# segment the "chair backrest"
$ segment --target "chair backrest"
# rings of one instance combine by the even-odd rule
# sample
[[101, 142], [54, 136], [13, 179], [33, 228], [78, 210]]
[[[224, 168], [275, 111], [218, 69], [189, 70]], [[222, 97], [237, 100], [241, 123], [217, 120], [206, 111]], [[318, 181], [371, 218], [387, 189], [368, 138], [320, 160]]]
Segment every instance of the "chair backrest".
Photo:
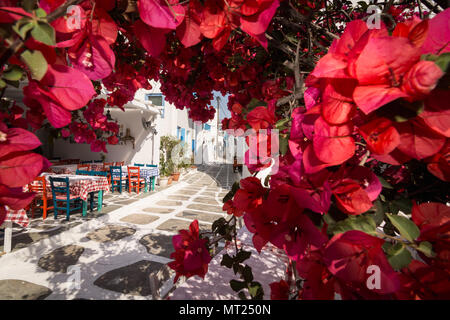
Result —
[[41, 193], [46, 194], [46, 182], [45, 177], [36, 177], [33, 181], [33, 182], [28, 185], [28, 191], [33, 192], [37, 192]]
[[110, 174], [112, 179], [116, 178], [120, 178], [121, 180], [122, 174], [122, 167], [120, 166], [110, 166]]
[[83, 170], [87, 171], [91, 170], [91, 165], [89, 164], [77, 164], [77, 170]]
[[105, 171], [109, 172], [109, 170], [110, 166], [114, 166], [114, 162], [106, 162], [104, 163], [103, 164], [103, 171]]
[[94, 171], [81, 170], [77, 169], [76, 171], [76, 175], [93, 175], [92, 172]]
[[135, 168], [136, 166], [140, 167], [144, 167], [146, 165], [142, 164], [134, 163]]
[[129, 166], [127, 167], [128, 171], [128, 177], [131, 178], [140, 178], [140, 168], [139, 166], [133, 167]]
[[115, 166], [124, 166], [124, 161], [120, 161], [122, 162], [115, 162]]
[[146, 167], [157, 167], [157, 165], [150, 164], [146, 164]]
[[55, 177], [49, 176], [53, 198], [56, 198], [56, 193], [65, 194], [68, 200], [70, 196], [69, 187], [69, 178], [67, 177], [64, 178], [60, 177]]

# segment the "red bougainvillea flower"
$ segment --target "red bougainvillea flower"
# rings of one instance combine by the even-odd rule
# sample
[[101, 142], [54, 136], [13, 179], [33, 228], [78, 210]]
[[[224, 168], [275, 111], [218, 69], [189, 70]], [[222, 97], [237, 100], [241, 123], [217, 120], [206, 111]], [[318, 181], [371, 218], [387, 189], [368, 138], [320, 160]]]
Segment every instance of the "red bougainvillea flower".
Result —
[[374, 287], [372, 291], [379, 294], [385, 294], [392, 293], [399, 289], [400, 282], [396, 273], [390, 265], [382, 249], [382, 245], [384, 244], [384, 240], [371, 236], [361, 231], [354, 230], [335, 235], [326, 246], [324, 250], [324, 261], [328, 268], [328, 270], [340, 280], [358, 288], [366, 288], [367, 281], [369, 276], [368, 269], [371, 265], [379, 268], [380, 282], [380, 288]]
[[441, 180], [449, 182], [450, 180], [450, 142], [448, 141], [441, 150], [430, 159], [427, 159], [426, 162], [428, 162], [427, 169], [434, 175]]
[[401, 282], [401, 286], [396, 293], [396, 298], [404, 300], [434, 300], [441, 299], [446, 300], [450, 299], [450, 273], [440, 268], [428, 265], [418, 260], [413, 260], [406, 268], [402, 269], [402, 273], [399, 276]]
[[421, 118], [417, 117], [411, 120], [397, 124], [396, 127], [400, 135], [400, 141], [398, 148], [400, 151], [414, 159], [423, 159], [431, 156], [437, 153], [443, 146], [445, 144], [446, 138], [428, 127]]
[[202, 20], [203, 8], [201, 2], [198, 0], [194, 0], [185, 5], [187, 6], [185, 9], [186, 14], [182, 24], [177, 27], [176, 32], [178, 37], [183, 45], [186, 47], [194, 46], [200, 42], [203, 36], [200, 28], [200, 24]]
[[351, 135], [354, 127], [350, 124], [336, 125], [330, 125], [321, 117], [316, 120], [314, 127], [315, 131], [313, 142], [314, 151], [318, 159], [326, 163], [333, 164], [333, 165], [342, 163], [352, 157], [355, 151], [355, 142]]
[[222, 210], [227, 212], [227, 214], [237, 216], [235, 217], [239, 217], [243, 216], [244, 212], [235, 207], [233, 203], [233, 200], [227, 200], [229, 201], [225, 202], [222, 208]]
[[23, 208], [27, 206], [31, 202], [35, 196], [35, 193], [31, 192], [23, 192], [21, 188], [9, 188], [3, 185], [0, 185], [0, 205], [6, 205], [10, 208], [14, 210], [18, 210]]
[[316, 250], [317, 251], [310, 251], [301, 259], [297, 261], [296, 265], [299, 276], [306, 280], [299, 294], [299, 298], [303, 300], [330, 300], [334, 299], [335, 285], [336, 280], [323, 262], [321, 252]]
[[426, 97], [425, 102], [425, 107], [423, 112], [419, 115], [424, 121], [426, 125], [435, 131], [446, 137], [450, 137], [450, 126], [448, 125], [450, 122], [450, 108], [446, 107], [443, 101], [450, 101], [450, 90], [435, 89], [431, 94]]
[[271, 127], [275, 124], [276, 120], [276, 118], [274, 114], [269, 111], [267, 107], [261, 106], [255, 108], [247, 114], [247, 118], [246, 119], [247, 121], [253, 129], [257, 131], [261, 129], [266, 129]]
[[155, 28], [150, 26], [139, 20], [133, 24], [133, 29], [134, 33], [143, 47], [146, 49], [149, 54], [155, 57], [158, 57], [164, 49], [166, 44], [166, 35], [171, 29], [167, 29]]
[[274, 282], [269, 284], [271, 290], [270, 297], [271, 300], [288, 300], [289, 298], [289, 287], [288, 283], [284, 280], [280, 280], [279, 282]]
[[383, 155], [388, 154], [394, 150], [399, 145], [400, 141], [400, 137], [398, 132], [395, 128], [393, 122], [386, 118], [379, 117], [363, 125], [358, 128], [360, 133], [363, 137], [367, 144], [368, 149], [373, 153]]
[[174, 280], [174, 284], [180, 276], [184, 276], [189, 277], [197, 275], [203, 278], [207, 272], [209, 263], [211, 259], [211, 257], [206, 246], [207, 239], [199, 239], [199, 229], [198, 220], [194, 220], [190, 225], [188, 230], [180, 230], [178, 235], [177, 235], [172, 238], [172, 242], [175, 250], [170, 257], [176, 260], [168, 264], [169, 267], [176, 271], [176, 276]]
[[444, 74], [441, 68], [438, 67], [434, 62], [430, 61], [420, 61], [414, 65], [403, 78], [402, 86], [401, 90], [408, 94], [408, 100], [416, 100], [424, 97], [430, 93], [436, 86], [438, 81]]
[[233, 206], [237, 208], [240, 211], [244, 212], [248, 212], [253, 210], [258, 207], [262, 203], [263, 197], [266, 193], [267, 190], [261, 185], [261, 181], [255, 177], [248, 177], [241, 180], [240, 183], [241, 188], [235, 193], [233, 200]]
[[41, 105], [50, 123], [56, 128], [60, 128], [69, 124], [71, 120], [71, 111], [79, 109], [85, 106], [90, 99], [96, 94], [92, 83], [84, 73], [75, 69], [61, 65], [49, 65], [47, 72], [42, 80], [38, 82], [34, 80], [30, 81], [28, 86], [24, 87], [24, 94], [25, 96], [24, 103], [31, 108], [36, 102]]
[[436, 253], [436, 257], [432, 260], [436, 266], [440, 266], [446, 269], [450, 273], [450, 207], [440, 203], [423, 203], [419, 205], [414, 204], [412, 210], [412, 219], [416, 225], [420, 228], [421, 233], [420, 234], [419, 240], [428, 241], [432, 243], [433, 249]]

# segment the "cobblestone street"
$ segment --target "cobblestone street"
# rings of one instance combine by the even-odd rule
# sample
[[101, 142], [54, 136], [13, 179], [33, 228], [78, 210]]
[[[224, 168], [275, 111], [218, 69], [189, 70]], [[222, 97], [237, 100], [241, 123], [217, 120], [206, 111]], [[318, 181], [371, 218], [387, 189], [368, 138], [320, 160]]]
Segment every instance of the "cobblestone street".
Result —
[[[172, 249], [171, 237], [180, 229], [186, 229], [193, 220], [198, 219], [201, 229], [210, 229], [212, 222], [225, 214], [222, 210], [222, 199], [239, 176], [233, 170], [231, 165], [199, 166], [196, 172], [190, 172], [177, 183], [155, 193], [137, 195], [130, 199], [129, 194], [110, 193], [105, 195], [103, 211], [88, 214], [88, 219], [76, 216], [67, 223], [49, 217], [43, 223], [40, 217], [31, 222], [31, 231], [17, 232], [13, 238], [13, 252], [0, 257], [0, 299], [150, 299], [160, 287], [163, 295], [169, 290], [173, 279], [173, 274], [165, 265], [169, 262]], [[159, 279], [151, 284], [150, 278]]]

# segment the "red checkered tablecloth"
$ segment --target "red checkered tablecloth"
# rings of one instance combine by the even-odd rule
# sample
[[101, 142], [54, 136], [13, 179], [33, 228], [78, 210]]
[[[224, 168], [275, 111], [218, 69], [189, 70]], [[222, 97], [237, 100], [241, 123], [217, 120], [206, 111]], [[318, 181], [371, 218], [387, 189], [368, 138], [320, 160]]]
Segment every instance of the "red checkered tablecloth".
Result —
[[87, 201], [89, 193], [93, 192], [97, 192], [101, 190], [105, 192], [110, 192], [110, 185], [106, 177], [97, 176], [93, 176], [73, 175], [69, 174], [53, 175], [48, 173], [44, 173], [43, 176], [45, 176], [47, 181], [47, 189], [50, 194], [51, 192], [51, 188], [49, 176], [61, 178], [69, 177], [69, 186], [71, 195], [78, 197], [80, 197], [83, 201]]
[[10, 221], [16, 223], [25, 228], [27, 227], [29, 223], [29, 219], [25, 210], [24, 209], [18, 210], [14, 210], [7, 208], [7, 210], [5, 222]]

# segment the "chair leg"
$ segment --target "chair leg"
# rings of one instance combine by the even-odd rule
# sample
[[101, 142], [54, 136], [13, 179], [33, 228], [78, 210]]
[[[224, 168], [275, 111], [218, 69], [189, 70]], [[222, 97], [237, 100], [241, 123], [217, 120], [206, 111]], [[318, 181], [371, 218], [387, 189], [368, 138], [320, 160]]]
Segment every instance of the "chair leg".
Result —
[[70, 217], [70, 201], [67, 201], [66, 206], [66, 220], [69, 221]]
[[47, 198], [43, 198], [43, 220], [45, 220], [47, 215]]

